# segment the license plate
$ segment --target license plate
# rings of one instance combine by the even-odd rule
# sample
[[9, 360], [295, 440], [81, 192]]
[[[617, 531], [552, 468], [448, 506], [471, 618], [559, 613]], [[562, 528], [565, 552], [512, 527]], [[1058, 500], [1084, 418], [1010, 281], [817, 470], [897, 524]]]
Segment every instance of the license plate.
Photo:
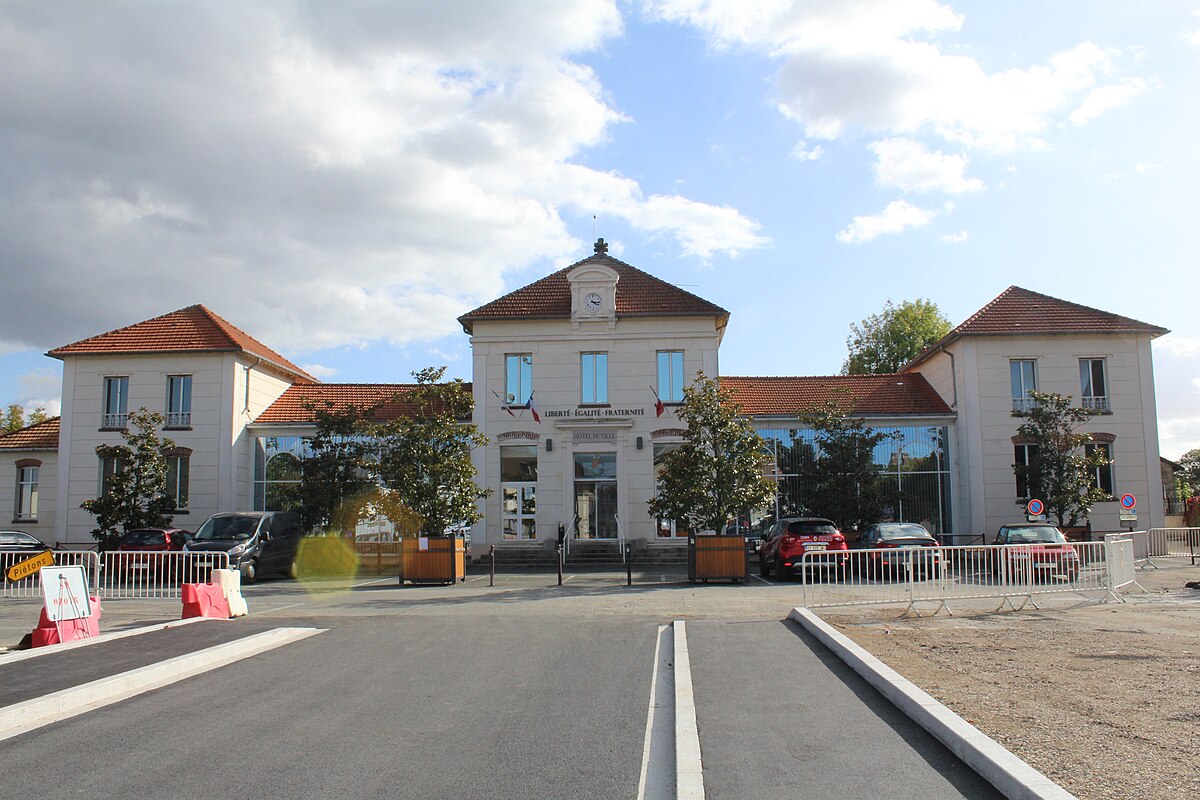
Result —
[[820, 551], [824, 551], [826, 548], [826, 544], [822, 543], [810, 543], [805, 545], [806, 550]]

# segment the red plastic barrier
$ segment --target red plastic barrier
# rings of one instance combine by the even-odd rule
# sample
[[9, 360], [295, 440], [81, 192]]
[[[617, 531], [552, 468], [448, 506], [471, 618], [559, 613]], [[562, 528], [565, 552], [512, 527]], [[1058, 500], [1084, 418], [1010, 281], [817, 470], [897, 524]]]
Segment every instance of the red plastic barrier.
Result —
[[99, 597], [90, 597], [91, 616], [77, 619], [63, 620], [56, 624], [48, 618], [45, 608], [42, 608], [37, 628], [32, 631], [31, 646], [38, 647], [99, 636], [99, 621], [101, 614], [101, 602]]
[[210, 617], [224, 619], [230, 618], [230, 609], [223, 590], [220, 585], [212, 583], [194, 583], [182, 585], [182, 599], [183, 603], [182, 618], [201, 617]]

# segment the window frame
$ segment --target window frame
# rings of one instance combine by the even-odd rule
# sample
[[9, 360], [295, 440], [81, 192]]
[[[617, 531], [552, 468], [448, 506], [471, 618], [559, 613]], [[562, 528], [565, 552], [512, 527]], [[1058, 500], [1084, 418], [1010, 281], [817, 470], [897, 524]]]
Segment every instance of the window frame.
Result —
[[[608, 353], [603, 351], [589, 351], [580, 353], [580, 395], [581, 405], [605, 405], [609, 404], [608, 383]], [[591, 392], [589, 398], [588, 383], [589, 374], [591, 379]]]
[[[129, 375], [103, 376], [103, 389], [101, 430], [123, 430], [127, 427], [129, 390]], [[116, 408], [113, 407], [114, 400]], [[114, 387], [116, 392], [114, 397]]]
[[[518, 406], [525, 405], [529, 400], [533, 392], [533, 355], [530, 351], [523, 353], [505, 353], [505, 403], [510, 406]], [[526, 375], [528, 382], [528, 386], [523, 385]], [[514, 375], [516, 379], [516, 387], [513, 386]]]
[[1113, 467], [1114, 463], [1113, 454], [1113, 448], [1111, 442], [1095, 441], [1085, 443], [1083, 447], [1085, 456], [1090, 457], [1098, 448], [1103, 450], [1107, 464], [1093, 468], [1090, 475], [1091, 485], [1106, 492], [1108, 499], [1115, 498], [1114, 489], [1115, 485]]
[[[1111, 412], [1107, 363], [1107, 359], [1102, 357], [1081, 357], [1079, 361], [1080, 373], [1080, 402], [1082, 407], [1104, 413]], [[1095, 388], [1096, 378], [1095, 369], [1099, 366], [1101, 390], [1097, 395]]]
[[[656, 387], [658, 392], [659, 400], [665, 404], [684, 402], [683, 389], [686, 384], [684, 354], [684, 350], [657, 350], [656, 355]], [[664, 357], [666, 357], [666, 371], [664, 374]], [[676, 361], [678, 361], [678, 374], [676, 374]]]
[[[16, 464], [16, 492], [14, 500], [14, 522], [36, 522], [38, 518], [38, 506], [41, 462], [31, 463], [27, 462]], [[31, 476], [30, 480], [25, 478], [27, 474]]]
[[[1016, 497], [1020, 500], [1027, 500], [1035, 498], [1028, 483], [1028, 477], [1022, 475], [1016, 467], [1028, 467], [1033, 460], [1038, 450], [1038, 445], [1031, 443], [1014, 443], [1014, 476], [1016, 484]], [[1023, 455], [1018, 459], [1018, 453]]]
[[189, 507], [190, 495], [190, 452], [178, 452], [167, 455], [166, 494], [173, 499], [173, 511], [177, 513], [187, 511]]
[[[166, 400], [165, 404], [166, 416], [164, 429], [191, 429], [191, 414], [193, 378], [192, 374], [168, 374], [166, 378]], [[178, 382], [179, 392], [175, 391], [176, 382]]]

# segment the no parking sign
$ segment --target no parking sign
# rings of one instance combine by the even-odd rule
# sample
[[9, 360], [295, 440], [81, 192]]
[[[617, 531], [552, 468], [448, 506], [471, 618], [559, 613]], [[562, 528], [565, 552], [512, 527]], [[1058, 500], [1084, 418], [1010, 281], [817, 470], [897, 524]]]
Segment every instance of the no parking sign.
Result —
[[1027, 516], [1030, 521], [1040, 521], [1044, 519], [1045, 505], [1040, 499], [1030, 499], [1026, 506]]

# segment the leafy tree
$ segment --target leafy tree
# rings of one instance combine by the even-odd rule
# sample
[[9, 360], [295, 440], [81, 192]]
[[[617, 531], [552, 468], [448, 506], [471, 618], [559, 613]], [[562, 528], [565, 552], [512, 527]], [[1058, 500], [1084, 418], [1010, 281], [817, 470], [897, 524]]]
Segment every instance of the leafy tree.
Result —
[[1181, 470], [1176, 476], [1192, 490], [1187, 496], [1200, 490], [1200, 448], [1194, 448], [1184, 453], [1178, 460]]
[[[370, 410], [351, 405], [340, 408], [327, 401], [322, 405], [309, 404], [316, 424], [316, 434], [306, 439], [311, 453], [301, 461], [300, 484], [300, 513], [305, 530], [335, 528], [340, 531], [347, 530], [348, 519], [338, 511], [345, 505], [358, 506], [357, 499], [378, 487], [373, 477], [374, 457], [377, 447], [369, 420]], [[352, 532], [358, 521], [356, 516], [348, 528]]]
[[27, 426], [46, 421], [48, 417], [44, 409], [39, 407], [31, 410], [27, 415], [24, 408], [19, 404], [10, 404], [0, 419], [0, 434], [9, 433], [19, 430]]
[[774, 482], [762, 475], [762, 462], [765, 445], [748, 420], [741, 416], [729, 390], [721, 387], [718, 381], [698, 373], [696, 381], [684, 390], [683, 404], [677, 410], [678, 418], [688, 425], [685, 442], [678, 448], [663, 455], [658, 494], [649, 502], [649, 512], [653, 517], [684, 521], [691, 530], [721, 530], [725, 522], [734, 515], [762, 507], [774, 497]]
[[845, 403], [834, 399], [822, 407], [801, 414], [802, 421], [814, 430], [817, 454], [806, 470], [806, 490], [809, 494], [808, 506], [815, 513], [833, 520], [841, 530], [860, 529], [880, 520], [885, 506], [893, 500], [891, 484], [884, 481], [875, 464], [874, 451], [881, 444], [896, 438], [896, 433], [868, 429], [862, 419], [849, 416], [844, 409]]
[[476, 471], [471, 461], [471, 449], [487, 444], [487, 439], [474, 425], [463, 421], [471, 416], [473, 398], [461, 380], [440, 383], [446, 367], [424, 369], [413, 373], [417, 385], [394, 400], [412, 409], [411, 413], [377, 427], [379, 445], [378, 468], [379, 481], [406, 507], [420, 516], [424, 533], [438, 535], [455, 524], [472, 524], [480, 519], [477, 502], [491, 493], [475, 484]]
[[107, 481], [107, 490], [101, 497], [82, 502], [81, 507], [95, 516], [98, 527], [91, 532], [103, 550], [113, 549], [124, 531], [147, 527], [169, 527], [173, 518], [174, 501], [167, 492], [168, 463], [166, 453], [176, 446], [170, 438], [161, 438], [159, 433], [164, 421], [164, 415], [141, 408], [128, 415], [128, 428], [121, 433], [126, 443], [119, 445], [99, 445], [94, 451], [103, 460], [111, 459], [116, 468]]
[[1097, 469], [1110, 463], [1098, 448], [1087, 454], [1083, 446], [1091, 442], [1091, 436], [1078, 430], [1097, 411], [1072, 405], [1072, 397], [1030, 390], [1031, 407], [1013, 413], [1024, 420], [1018, 427], [1018, 433], [1037, 449], [1031, 453], [1029, 465], [1014, 465], [1015, 473], [1024, 479], [1032, 496], [1044, 500], [1047, 516], [1056, 518], [1058, 526], [1075, 526], [1086, 517], [1095, 503], [1108, 499], [1107, 493], [1095, 485], [1094, 478]]
[[950, 322], [930, 300], [918, 299], [913, 301], [906, 301], [897, 306], [889, 299], [881, 312], [867, 317], [858, 324], [852, 324], [847, 342], [849, 355], [843, 366], [843, 374], [895, 373], [915, 357], [926, 347], [938, 341], [953, 328]]

